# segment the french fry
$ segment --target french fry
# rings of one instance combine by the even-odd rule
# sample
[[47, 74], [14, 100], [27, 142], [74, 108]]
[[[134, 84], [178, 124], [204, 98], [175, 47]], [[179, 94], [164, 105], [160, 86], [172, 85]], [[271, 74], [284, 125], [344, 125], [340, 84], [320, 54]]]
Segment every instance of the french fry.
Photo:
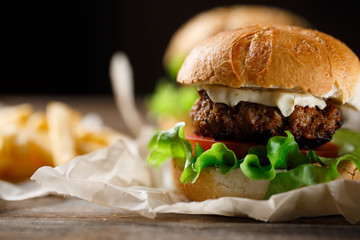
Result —
[[31, 176], [31, 174], [39, 167], [48, 164], [41, 159], [34, 156], [39, 155], [43, 152], [33, 146], [34, 145], [29, 141], [27, 132], [23, 128], [29, 117], [33, 112], [33, 107], [27, 103], [15, 106], [11, 106], [0, 108], [0, 179], [11, 181], [20, 181]]
[[93, 128], [79, 124], [79, 125], [75, 130], [75, 137], [77, 145], [77, 150], [80, 155], [83, 154], [94, 151], [107, 146], [113, 143], [120, 138], [121, 138], [121, 135], [117, 132], [111, 129], [106, 127], [102, 127], [101, 129]]
[[93, 126], [84, 122], [81, 114], [62, 102], [50, 102], [46, 108], [46, 112], [34, 111], [33, 105], [27, 104], [0, 108], [0, 179], [8, 181], [17, 182], [28, 179], [40, 166], [57, 166], [65, 163], [77, 156], [91, 152], [107, 146], [120, 138], [127, 138], [111, 128], [105, 127], [100, 124]]
[[46, 159], [44, 159], [48, 164], [46, 165], [54, 165], [52, 157], [52, 153], [51, 144], [49, 144], [50, 140], [45, 114], [42, 112], [36, 112], [30, 116], [26, 125], [26, 130], [28, 137], [28, 141], [33, 143], [35, 147], [39, 148], [42, 152], [46, 153]]
[[49, 165], [47, 166], [52, 166], [52, 159], [50, 153], [47, 149], [42, 148], [43, 144], [39, 146], [38, 140], [32, 139], [32, 133], [25, 130], [27, 129], [17, 128], [12, 128], [12, 130], [1, 131], [0, 136], [0, 179], [16, 182], [29, 178], [39, 167]]
[[48, 130], [48, 126], [45, 113], [43, 112], [35, 112], [29, 116], [25, 126], [27, 129], [32, 130], [43, 132], [47, 132]]
[[26, 122], [29, 117], [33, 112], [34, 111], [33, 107], [29, 104], [23, 104], [19, 105], [0, 108], [0, 125], [4, 126], [5, 125], [10, 125], [23, 126]]
[[57, 166], [65, 163], [77, 156], [76, 149], [75, 140], [73, 134], [72, 127], [72, 123], [76, 120], [74, 114], [70, 108], [64, 104], [59, 102], [53, 102], [49, 104], [48, 103], [46, 115], [47, 122], [49, 129], [49, 134], [54, 164]]

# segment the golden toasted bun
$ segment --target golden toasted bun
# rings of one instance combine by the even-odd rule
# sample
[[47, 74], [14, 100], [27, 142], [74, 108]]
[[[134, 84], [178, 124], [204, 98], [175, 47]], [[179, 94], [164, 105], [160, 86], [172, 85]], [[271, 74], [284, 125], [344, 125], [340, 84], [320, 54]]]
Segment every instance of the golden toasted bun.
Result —
[[309, 27], [310, 25], [306, 20], [301, 17], [282, 9], [265, 6], [236, 5], [232, 6], [215, 8], [198, 14], [193, 17], [183, 25], [175, 33], [170, 41], [164, 56], [164, 65], [168, 66], [172, 58], [176, 56], [181, 56], [185, 57], [191, 50], [195, 46], [202, 41], [222, 31], [233, 29], [250, 24], [259, 24], [272, 23], [292, 25], [305, 27]]
[[268, 189], [269, 181], [261, 180], [252, 180], [245, 176], [239, 168], [232, 171], [227, 175], [221, 174], [218, 168], [212, 167], [208, 167], [203, 170], [195, 183], [189, 183], [185, 184], [181, 183], [180, 178], [183, 171], [183, 166], [180, 161], [173, 159], [172, 164], [172, 172], [175, 185], [179, 192], [186, 196], [189, 200], [196, 201], [202, 201], [208, 199], [214, 199], [226, 196], [240, 197], [254, 199], [263, 199]]
[[252, 25], [233, 30], [220, 33], [196, 46], [187, 57], [178, 74], [177, 81], [183, 84], [218, 84], [236, 88], [244, 87], [273, 88], [307, 92], [319, 97], [336, 99], [344, 103], [348, 103], [360, 109], [360, 93], [359, 85], [360, 73], [360, 65], [358, 57], [342, 42], [326, 34], [319, 31], [284, 25]]

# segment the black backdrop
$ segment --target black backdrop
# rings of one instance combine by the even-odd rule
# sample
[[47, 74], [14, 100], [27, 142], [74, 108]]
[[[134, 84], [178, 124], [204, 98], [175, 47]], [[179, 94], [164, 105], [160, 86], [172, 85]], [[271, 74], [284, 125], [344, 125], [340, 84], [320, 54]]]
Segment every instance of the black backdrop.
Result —
[[259, 4], [277, 6], [301, 15], [310, 21], [316, 29], [330, 34], [345, 42], [356, 54], [360, 56], [360, 14], [355, 1], [293, 1], [285, 0], [279, 1], [181, 0], [158, 0], [138, 1], [134, 0], [120, 1], [74, 1], [69, 2], [63, 1], [11, 1], [11, 3], [0, 3], [0, 77], [1, 81], [0, 94], [111, 94], [111, 89], [108, 74], [109, 59], [115, 51], [123, 51], [127, 53], [134, 68], [136, 94], [142, 95], [150, 93], [153, 89], [158, 78], [165, 75], [162, 65], [162, 56], [173, 32], [184, 22], [196, 13], [216, 6], [240, 3], [249, 4]]

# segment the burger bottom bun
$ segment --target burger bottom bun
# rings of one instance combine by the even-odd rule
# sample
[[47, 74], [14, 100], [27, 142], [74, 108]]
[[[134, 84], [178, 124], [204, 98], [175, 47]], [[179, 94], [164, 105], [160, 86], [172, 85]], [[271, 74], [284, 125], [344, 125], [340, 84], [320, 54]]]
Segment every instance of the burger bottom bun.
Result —
[[[188, 183], [184, 184], [180, 182], [180, 177], [184, 169], [183, 160], [173, 159], [172, 162], [172, 173], [175, 185], [179, 192], [192, 201], [203, 201], [209, 199], [214, 199], [227, 196], [263, 200], [267, 191], [270, 181], [262, 180], [252, 180], [245, 176], [239, 168], [232, 171], [227, 175], [223, 175], [218, 168], [212, 167], [208, 167], [202, 170], [202, 171], [195, 183]], [[352, 163], [348, 161], [344, 161], [339, 164], [338, 169], [339, 175], [338, 179], [352, 180], [356, 180], [360, 181], [360, 176], [357, 167]]]
[[184, 184], [180, 182], [180, 177], [183, 171], [183, 160], [172, 159], [172, 172], [175, 185], [179, 192], [186, 196], [190, 201], [201, 201], [209, 199], [214, 199], [226, 196], [238, 197], [254, 199], [263, 199], [267, 191], [270, 181], [262, 180], [252, 180], [245, 176], [239, 168], [232, 171], [227, 175], [223, 175], [218, 168], [212, 167], [208, 167], [202, 170], [202, 171], [195, 183], [188, 183]]

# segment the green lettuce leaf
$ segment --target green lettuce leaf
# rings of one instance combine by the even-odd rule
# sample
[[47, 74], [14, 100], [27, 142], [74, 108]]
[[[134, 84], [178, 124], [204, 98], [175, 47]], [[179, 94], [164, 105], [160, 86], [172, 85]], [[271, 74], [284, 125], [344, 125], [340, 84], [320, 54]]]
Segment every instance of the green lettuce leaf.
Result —
[[285, 192], [299, 188], [304, 186], [308, 186], [313, 185], [319, 183], [327, 182], [336, 178], [333, 174], [334, 173], [331, 168], [322, 167], [311, 164], [303, 164], [289, 171], [285, 172], [280, 172], [276, 174], [275, 178], [271, 181], [264, 199], [269, 199], [272, 195]]
[[285, 131], [288, 137], [277, 136], [270, 138], [267, 144], [267, 156], [275, 169], [285, 169], [294, 168], [302, 164], [311, 163], [311, 159], [305, 156], [301, 153], [295, 140], [293, 136], [289, 131]]
[[332, 142], [338, 146], [339, 146], [339, 155], [345, 155], [345, 154], [354, 152], [356, 149], [360, 148], [360, 132], [352, 131], [354, 130], [344, 129], [338, 129], [333, 136]]
[[211, 149], [208, 150], [199, 155], [195, 155], [193, 160], [195, 161], [192, 165], [192, 169], [194, 170], [193, 175], [189, 176], [188, 177], [188, 173], [182, 174], [181, 179], [182, 182], [185, 183], [189, 181], [193, 183], [198, 177], [200, 173], [205, 167], [214, 166], [220, 169], [220, 172], [225, 175], [234, 169], [239, 167], [239, 163], [233, 151], [229, 150], [224, 144], [220, 143], [216, 143], [212, 145]]
[[196, 170], [194, 165], [196, 160], [204, 151], [202, 147], [197, 143], [195, 149], [194, 153], [194, 157], [190, 158], [190, 161], [186, 161], [183, 173], [182, 174], [180, 179], [182, 183], [192, 182], [193, 183], [195, 182], [199, 175], [199, 174]]
[[172, 80], [175, 80], [177, 76], [178, 71], [180, 70], [181, 66], [184, 61], [186, 57], [186, 55], [177, 55], [172, 57], [167, 65], [167, 67], [166, 69], [169, 76]]
[[244, 159], [241, 165], [240, 166], [241, 169], [244, 174], [245, 175], [251, 179], [256, 180], [270, 180], [274, 178], [276, 174], [274, 167], [270, 164], [263, 166], [260, 165], [259, 156], [255, 154], [248, 154]]
[[196, 87], [189, 86], [185, 87], [179, 87], [174, 83], [165, 78], [159, 80], [155, 89], [154, 93], [147, 99], [146, 104], [150, 115], [155, 118], [161, 117], [161, 116], [178, 118], [182, 116], [187, 116], [191, 108], [195, 101], [199, 97]]
[[286, 192], [300, 187], [313, 185], [328, 182], [337, 179], [339, 175], [337, 167], [341, 161], [351, 161], [360, 169], [360, 157], [359, 153], [355, 154], [347, 154], [343, 156], [336, 158], [331, 158], [317, 157], [322, 166], [315, 165], [311, 164], [304, 164], [297, 167], [286, 172], [281, 172], [277, 174], [275, 178], [271, 181], [266, 194], [265, 199], [267, 199], [275, 194]]
[[176, 124], [174, 128], [167, 131], [159, 131], [155, 133], [148, 145], [150, 152], [147, 159], [148, 163], [153, 166], [157, 167], [161, 166], [164, 162], [170, 158], [185, 159], [188, 161], [192, 156], [192, 148], [190, 142], [184, 138], [184, 129], [185, 123], [181, 122], [181, 123]]

